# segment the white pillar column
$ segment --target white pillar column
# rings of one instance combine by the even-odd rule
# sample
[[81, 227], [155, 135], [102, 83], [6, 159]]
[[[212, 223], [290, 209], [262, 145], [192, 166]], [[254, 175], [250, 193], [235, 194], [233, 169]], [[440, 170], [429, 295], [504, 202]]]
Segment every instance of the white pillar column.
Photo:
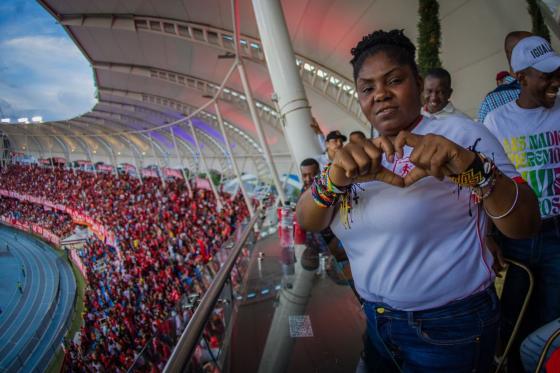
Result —
[[204, 154], [202, 152], [198, 138], [196, 134], [194, 126], [191, 120], [189, 118], [188, 122], [191, 128], [192, 133], [200, 158], [206, 177], [209, 182], [212, 191], [215, 197], [217, 202], [218, 210], [221, 210], [223, 205], [221, 199], [211, 178], [209, 171]]
[[239, 183], [241, 191], [248, 209], [251, 217], [254, 215], [254, 210], [250, 199], [243, 184], [242, 180], [237, 163], [235, 158], [228, 138], [226, 134], [224, 125], [220, 110], [217, 102], [214, 102], [215, 111], [223, 138], [226, 146], [226, 149], [231, 160], [233, 169]]
[[269, 72], [273, 87], [278, 99], [280, 114], [285, 120], [285, 129], [286, 139], [294, 153], [298, 165], [303, 159], [316, 157], [322, 153], [317, 137], [310, 126], [312, 122], [310, 107], [298, 71], [292, 46], [280, 0], [252, 0], [254, 11]]

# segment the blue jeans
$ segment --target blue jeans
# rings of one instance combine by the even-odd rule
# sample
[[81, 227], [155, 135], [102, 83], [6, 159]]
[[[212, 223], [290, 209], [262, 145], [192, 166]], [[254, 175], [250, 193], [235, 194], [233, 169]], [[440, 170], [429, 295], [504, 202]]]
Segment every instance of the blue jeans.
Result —
[[[520, 367], [519, 348], [521, 341], [538, 328], [560, 317], [560, 219], [543, 221], [543, 227], [538, 235], [531, 239], [517, 240], [502, 237], [500, 244], [505, 257], [518, 261], [528, 266], [534, 277], [535, 286], [524, 318], [513, 345], [510, 364]], [[502, 327], [501, 336], [503, 341], [507, 340], [511, 334], [528, 288], [528, 281], [526, 273], [517, 267], [510, 266], [505, 280], [502, 298]]]
[[368, 333], [373, 350], [367, 360], [370, 371], [381, 372], [397, 372], [396, 365], [404, 372], [489, 372], [492, 364], [497, 340], [499, 323], [499, 302], [493, 287], [466, 298], [435, 309], [420, 311], [401, 311], [392, 309], [385, 304], [365, 302], [364, 307], [368, 322]]

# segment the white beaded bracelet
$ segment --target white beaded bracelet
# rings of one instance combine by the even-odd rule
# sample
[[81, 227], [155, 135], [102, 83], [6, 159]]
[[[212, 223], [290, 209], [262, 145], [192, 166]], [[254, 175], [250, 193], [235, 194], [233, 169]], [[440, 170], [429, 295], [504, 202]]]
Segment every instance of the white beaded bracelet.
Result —
[[515, 186], [515, 198], [513, 203], [511, 207], [503, 214], [498, 216], [494, 216], [489, 213], [485, 206], [484, 205], [484, 209], [486, 213], [490, 218], [494, 220], [498, 220], [503, 218], [509, 215], [514, 209], [518, 201], [519, 193], [519, 187], [517, 183], [513, 179], [512, 181]]

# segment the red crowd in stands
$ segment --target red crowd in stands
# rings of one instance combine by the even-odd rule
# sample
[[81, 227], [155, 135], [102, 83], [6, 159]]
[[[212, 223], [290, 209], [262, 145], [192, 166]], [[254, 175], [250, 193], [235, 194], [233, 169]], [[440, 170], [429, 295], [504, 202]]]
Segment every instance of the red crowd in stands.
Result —
[[59, 212], [55, 210], [46, 210], [43, 206], [36, 204], [11, 198], [0, 197], [0, 216], [21, 221], [27, 223], [34, 223], [50, 231], [58, 237], [63, 238], [71, 233], [75, 229], [76, 225], [67, 214]]
[[63, 370], [79, 372], [88, 371], [124, 372], [133, 365], [140, 371], [161, 371], [170, 354], [176, 338], [190, 317], [190, 309], [177, 306], [181, 301], [197, 295], [201, 297], [219, 266], [211, 262], [213, 255], [231, 235], [237, 225], [249, 215], [241, 197], [232, 199], [224, 195], [222, 211], [218, 212], [213, 194], [205, 190], [196, 190], [190, 195], [183, 181], [169, 181], [163, 188], [158, 178], [146, 178], [142, 185], [139, 180], [125, 175], [91, 174], [86, 172], [73, 173], [65, 170], [16, 165], [4, 170], [0, 182], [0, 188], [44, 198], [82, 211], [116, 233], [119, 249], [108, 246], [96, 238], [89, 239], [80, 255], [86, 268], [88, 282], [84, 298], [85, 308], [80, 343], [70, 342]]

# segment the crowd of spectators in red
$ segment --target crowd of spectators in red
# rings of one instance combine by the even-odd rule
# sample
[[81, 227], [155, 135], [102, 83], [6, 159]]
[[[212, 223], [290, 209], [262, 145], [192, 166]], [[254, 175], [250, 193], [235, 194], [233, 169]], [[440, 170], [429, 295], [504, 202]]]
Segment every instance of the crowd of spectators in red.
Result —
[[147, 178], [142, 182], [127, 175], [95, 174], [84, 172], [73, 173], [67, 170], [15, 165], [1, 171], [0, 188], [40, 197], [83, 211], [116, 234], [118, 248], [110, 247], [96, 238], [89, 239], [80, 255], [86, 268], [88, 286], [84, 298], [85, 308], [80, 343], [69, 342], [64, 369], [77, 372], [89, 371], [124, 372], [133, 365], [141, 371], [160, 371], [169, 357], [175, 336], [188, 322], [191, 310], [179, 306], [179, 301], [202, 295], [209, 284], [218, 266], [212, 262], [214, 254], [230, 236], [238, 224], [248, 216], [248, 212], [240, 197], [232, 199], [223, 195], [224, 207], [218, 213], [213, 193], [200, 189], [190, 195], [183, 180], [169, 180], [163, 188], [158, 178]]
[[72, 220], [69, 215], [53, 210], [46, 210], [43, 206], [25, 201], [21, 201], [13, 198], [0, 197], [0, 216], [10, 219], [14, 219], [26, 223], [34, 223], [50, 231], [58, 237], [63, 238], [72, 233], [76, 225]]

